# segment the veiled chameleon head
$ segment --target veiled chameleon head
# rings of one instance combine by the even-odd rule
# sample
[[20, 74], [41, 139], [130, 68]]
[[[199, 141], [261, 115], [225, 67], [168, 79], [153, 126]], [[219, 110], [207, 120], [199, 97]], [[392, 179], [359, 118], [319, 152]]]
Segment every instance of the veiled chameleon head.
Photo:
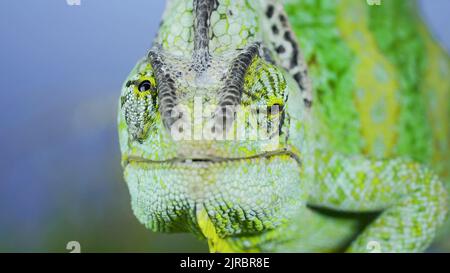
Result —
[[188, 56], [176, 54], [160, 46], [154, 46], [147, 57], [139, 62], [123, 85], [118, 116], [120, 144], [125, 177], [131, 194], [134, 213], [140, 221], [152, 230], [168, 232], [185, 231], [201, 233], [200, 214], [207, 215], [217, 234], [222, 237], [243, 234], [254, 234], [272, 229], [286, 221], [296, 210], [306, 194], [302, 189], [300, 156], [301, 144], [305, 137], [303, 128], [304, 114], [302, 107], [299, 90], [293, 79], [267, 57], [267, 53], [259, 43], [251, 43], [244, 47], [213, 54], [200, 47]]

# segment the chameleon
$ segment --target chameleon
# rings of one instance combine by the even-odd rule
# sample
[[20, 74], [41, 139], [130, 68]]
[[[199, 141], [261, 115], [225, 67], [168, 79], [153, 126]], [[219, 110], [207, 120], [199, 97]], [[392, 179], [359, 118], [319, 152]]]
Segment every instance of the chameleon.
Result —
[[450, 63], [447, 53], [433, 38], [420, 16], [416, 1], [410, 0], [371, 1], [353, 0], [168, 0], [157, 35], [147, 55], [139, 61], [123, 84], [118, 109], [118, 127], [124, 177], [130, 193], [132, 209], [138, 221], [154, 232], [188, 232], [207, 242], [211, 252], [375, 252], [425, 252], [449, 227], [447, 218], [450, 160]]

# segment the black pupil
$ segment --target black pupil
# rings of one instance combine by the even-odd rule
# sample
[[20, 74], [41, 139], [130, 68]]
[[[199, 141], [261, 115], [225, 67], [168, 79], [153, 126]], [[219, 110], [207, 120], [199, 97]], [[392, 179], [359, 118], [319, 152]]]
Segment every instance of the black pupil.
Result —
[[149, 81], [143, 81], [139, 86], [138, 88], [140, 92], [144, 92], [149, 90], [151, 89], [151, 85]]

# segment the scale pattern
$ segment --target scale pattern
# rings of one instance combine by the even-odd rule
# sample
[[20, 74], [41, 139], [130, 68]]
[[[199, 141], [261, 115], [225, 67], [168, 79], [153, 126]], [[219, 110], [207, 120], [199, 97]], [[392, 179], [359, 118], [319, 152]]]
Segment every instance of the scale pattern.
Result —
[[[140, 222], [155, 232], [191, 232], [208, 241], [211, 252], [309, 251], [316, 252], [418, 252], [426, 250], [442, 227], [447, 215], [450, 160], [450, 65], [448, 55], [434, 41], [419, 17], [415, 1], [405, 0], [382, 1], [381, 6], [369, 6], [365, 0], [287, 0], [283, 2], [272, 0], [169, 0], [159, 32], [147, 57], [141, 60], [124, 83], [118, 112], [119, 136], [125, 178], [130, 191], [133, 211]], [[231, 105], [247, 116], [257, 115], [254, 122], [247, 121], [238, 125], [242, 118], [221, 110]], [[261, 138], [245, 133], [258, 125], [264, 129]], [[205, 124], [217, 125], [223, 118], [230, 122], [219, 131], [215, 125], [202, 131]], [[173, 124], [185, 134], [188, 138], [174, 139]], [[226, 138], [205, 140], [204, 136], [218, 131]], [[275, 105], [279, 110], [260, 114]], [[199, 111], [201, 117], [192, 121], [190, 117]], [[173, 113], [181, 106], [184, 111]]]

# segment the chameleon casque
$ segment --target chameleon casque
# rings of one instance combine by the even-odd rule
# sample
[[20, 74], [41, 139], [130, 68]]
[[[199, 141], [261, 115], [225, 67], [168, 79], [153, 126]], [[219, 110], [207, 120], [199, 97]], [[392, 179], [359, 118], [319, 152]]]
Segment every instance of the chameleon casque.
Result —
[[[150, 230], [158, 232], [189, 232], [206, 239], [212, 252], [336, 252], [368, 252], [375, 242], [383, 252], [418, 252], [426, 250], [437, 234], [444, 234], [448, 206], [447, 193], [450, 165], [450, 65], [448, 55], [433, 39], [420, 18], [416, 2], [411, 0], [382, 1], [380, 6], [371, 6], [364, 0], [169, 0], [159, 31], [147, 56], [138, 63], [123, 85], [118, 114], [119, 135], [125, 179], [129, 187], [134, 215]], [[259, 137], [249, 136], [257, 124]], [[246, 119], [241, 117], [253, 117], [253, 122]]]

